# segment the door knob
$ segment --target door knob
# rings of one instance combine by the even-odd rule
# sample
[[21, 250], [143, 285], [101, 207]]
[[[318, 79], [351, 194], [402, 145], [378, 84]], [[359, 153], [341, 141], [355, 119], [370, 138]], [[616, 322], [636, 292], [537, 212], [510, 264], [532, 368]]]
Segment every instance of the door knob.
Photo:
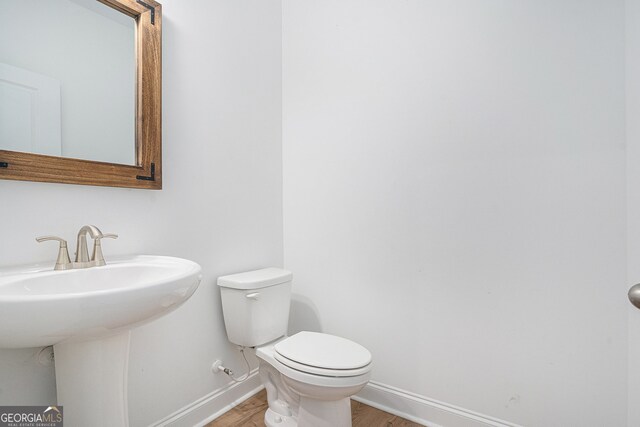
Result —
[[629, 289], [628, 296], [631, 303], [636, 307], [640, 309], [640, 284], [636, 284]]

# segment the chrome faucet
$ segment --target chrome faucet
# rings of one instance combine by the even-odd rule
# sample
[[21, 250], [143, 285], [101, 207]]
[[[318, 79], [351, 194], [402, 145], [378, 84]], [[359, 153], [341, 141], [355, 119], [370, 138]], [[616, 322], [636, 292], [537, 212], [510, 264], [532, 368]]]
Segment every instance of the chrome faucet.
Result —
[[[39, 242], [53, 240], [60, 241], [60, 246], [58, 255], [54, 270], [62, 270], [87, 268], [97, 266], [102, 266], [106, 264], [102, 251], [101, 244], [101, 239], [106, 238], [118, 238], [117, 234], [103, 234], [96, 226], [90, 225], [84, 225], [78, 233], [75, 262], [71, 262], [68, 252], [67, 243], [64, 239], [54, 236], [46, 236], [35, 238]], [[87, 233], [94, 241], [93, 253], [90, 259], [89, 256], [86, 237]]]

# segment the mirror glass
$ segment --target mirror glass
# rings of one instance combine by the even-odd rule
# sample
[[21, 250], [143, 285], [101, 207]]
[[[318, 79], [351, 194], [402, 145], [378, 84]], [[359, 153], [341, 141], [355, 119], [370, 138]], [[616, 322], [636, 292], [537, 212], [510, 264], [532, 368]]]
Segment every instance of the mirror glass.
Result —
[[136, 78], [135, 25], [134, 19], [95, 0], [0, 0], [0, 150], [7, 150], [129, 165], [136, 165]]

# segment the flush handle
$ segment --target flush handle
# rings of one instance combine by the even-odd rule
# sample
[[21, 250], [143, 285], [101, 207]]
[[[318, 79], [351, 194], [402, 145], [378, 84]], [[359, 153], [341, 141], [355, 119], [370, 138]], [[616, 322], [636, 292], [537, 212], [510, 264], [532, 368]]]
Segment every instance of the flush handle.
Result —
[[244, 295], [247, 297], [245, 298], [256, 300], [259, 298], [257, 297], [261, 294], [258, 292], [254, 292], [256, 293], [251, 293]]

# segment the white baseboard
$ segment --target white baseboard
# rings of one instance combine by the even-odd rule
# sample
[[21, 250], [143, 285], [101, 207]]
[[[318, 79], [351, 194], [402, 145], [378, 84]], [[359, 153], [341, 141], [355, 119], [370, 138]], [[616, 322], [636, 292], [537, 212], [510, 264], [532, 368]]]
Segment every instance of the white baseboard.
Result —
[[409, 420], [430, 427], [520, 427], [522, 426], [471, 411], [383, 384], [372, 381], [357, 395], [352, 399]]
[[[485, 415], [432, 399], [377, 382], [370, 381], [361, 392], [352, 399], [392, 414], [429, 427], [523, 427], [516, 424]], [[254, 369], [248, 379], [240, 384], [232, 382], [171, 414], [153, 424], [152, 427], [202, 427], [246, 400], [264, 388], [258, 375], [257, 369]]]
[[169, 415], [153, 424], [152, 427], [202, 427], [241, 403], [249, 398], [264, 388], [260, 380], [257, 369], [254, 369], [246, 380], [240, 383], [231, 382], [227, 385], [206, 395], [194, 402]]

